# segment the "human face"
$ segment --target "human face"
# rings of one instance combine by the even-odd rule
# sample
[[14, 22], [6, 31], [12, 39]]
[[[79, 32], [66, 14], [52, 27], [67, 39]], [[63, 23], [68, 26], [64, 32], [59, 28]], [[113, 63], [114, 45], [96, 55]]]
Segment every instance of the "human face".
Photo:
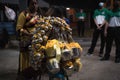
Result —
[[83, 9], [80, 9], [81, 14], [83, 11]]
[[33, 12], [37, 11], [38, 7], [38, 0], [31, 0], [29, 5], [29, 9]]

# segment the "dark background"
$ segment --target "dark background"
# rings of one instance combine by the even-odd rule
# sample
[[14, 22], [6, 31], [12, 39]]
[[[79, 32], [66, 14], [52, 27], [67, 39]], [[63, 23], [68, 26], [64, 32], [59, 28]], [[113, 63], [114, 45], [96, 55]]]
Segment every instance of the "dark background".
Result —
[[52, 5], [56, 5], [68, 7], [77, 8], [89, 9], [93, 9], [92, 10], [98, 7], [98, 4], [100, 1], [105, 2], [108, 0], [43, 0], [45, 1]]

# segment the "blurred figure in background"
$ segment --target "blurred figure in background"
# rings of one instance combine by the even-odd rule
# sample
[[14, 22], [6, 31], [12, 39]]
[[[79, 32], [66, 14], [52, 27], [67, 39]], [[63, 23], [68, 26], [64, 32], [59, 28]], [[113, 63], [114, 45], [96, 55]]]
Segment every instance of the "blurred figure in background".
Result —
[[71, 21], [70, 20], [67, 16], [66, 8], [64, 7], [61, 8], [62, 12], [62, 17], [66, 22], [66, 23], [70, 25]]
[[77, 24], [78, 34], [79, 38], [80, 36], [84, 36], [85, 27], [85, 23], [86, 13], [82, 10], [84, 9], [79, 9], [81, 10], [77, 13], [76, 14], [77, 20], [78, 18]]
[[108, 14], [110, 15], [108, 19], [108, 24], [105, 29], [105, 36], [107, 34], [106, 49], [104, 57], [100, 60], [103, 61], [109, 60], [110, 56], [110, 54], [112, 46], [113, 41], [115, 41], [116, 51], [115, 59], [115, 63], [120, 63], [120, 0], [115, 0], [117, 1], [114, 1], [113, 9], [112, 9], [111, 13]]
[[[20, 39], [20, 49], [19, 62], [18, 77], [24, 74], [23, 72], [29, 68], [30, 67], [29, 52], [28, 47], [31, 43], [31, 38], [33, 34], [32, 31], [33, 28], [34, 30], [34, 25], [35, 25], [37, 21], [36, 20], [41, 14], [41, 12], [38, 5], [38, 0], [28, 0], [27, 5], [28, 3], [28, 8], [20, 13], [18, 17], [16, 28], [16, 31], [19, 33], [20, 37], [19, 35]], [[29, 80], [26, 78], [28, 77], [24, 76], [26, 79], [24, 80]], [[24, 75], [28, 75], [30, 74], [26, 74]]]
[[67, 24], [70, 24], [70, 21], [67, 17], [66, 8], [57, 6], [51, 6], [46, 13], [46, 16], [57, 17], [59, 17], [65, 20]]
[[107, 11], [108, 11], [105, 7], [104, 9], [104, 4], [105, 3], [101, 2], [99, 4], [99, 9], [96, 9], [94, 12], [93, 18], [96, 26], [94, 29], [94, 32], [93, 33], [91, 45], [89, 49], [87, 54], [89, 55], [93, 54], [94, 49], [96, 45], [97, 41], [100, 35], [101, 40], [101, 43], [100, 48], [99, 57], [102, 57], [104, 49], [105, 43], [105, 39], [104, 32], [107, 15]]
[[7, 30], [5, 29], [7, 28], [3, 28], [2, 31], [0, 38], [0, 48], [3, 49], [8, 47], [9, 39], [9, 35]]

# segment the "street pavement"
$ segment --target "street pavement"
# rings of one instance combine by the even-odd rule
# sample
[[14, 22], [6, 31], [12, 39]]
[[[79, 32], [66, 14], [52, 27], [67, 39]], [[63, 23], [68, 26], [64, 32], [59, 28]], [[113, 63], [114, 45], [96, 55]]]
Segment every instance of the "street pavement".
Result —
[[[83, 49], [82, 55], [81, 57], [81, 61], [83, 65], [81, 71], [76, 73], [69, 77], [70, 80], [120, 80], [120, 64], [114, 63], [115, 49], [114, 45], [113, 44], [110, 60], [108, 61], [99, 61], [100, 57], [98, 57], [99, 50], [100, 46], [99, 48], [100, 41], [98, 41], [94, 51], [94, 54], [90, 56], [85, 56], [85, 53], [86, 55], [88, 49], [90, 46], [91, 42], [91, 38], [83, 38], [73, 37], [75, 41], [79, 42]], [[1, 49], [0, 52], [0, 80], [15, 80], [17, 75], [18, 61], [19, 52], [18, 45], [18, 41], [15, 40], [10, 42], [12, 43], [8, 46], [10, 47], [6, 49]], [[41, 79], [43, 80], [49, 80], [44, 77], [44, 78]]]

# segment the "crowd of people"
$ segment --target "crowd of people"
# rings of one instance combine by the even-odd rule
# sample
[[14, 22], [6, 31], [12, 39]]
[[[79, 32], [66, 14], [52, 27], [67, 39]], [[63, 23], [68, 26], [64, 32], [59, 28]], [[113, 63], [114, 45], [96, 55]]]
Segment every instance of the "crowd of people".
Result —
[[[115, 45], [116, 49], [115, 54], [115, 63], [120, 63], [120, 42], [119, 44], [120, 40], [119, 35], [120, 35], [119, 31], [120, 25], [120, 2], [119, 0], [115, 0], [113, 4], [113, 7], [109, 8], [111, 7], [105, 7], [105, 3], [103, 2], [99, 2], [98, 7], [99, 8], [94, 10], [96, 11], [94, 11], [92, 19], [94, 20], [94, 23], [95, 25], [93, 33], [90, 47], [85, 55], [92, 55], [94, 52], [95, 47], [97, 42], [99, 38], [100, 35], [100, 39], [101, 43], [100, 44], [99, 57], [103, 57], [99, 60], [104, 61], [109, 60], [110, 58], [110, 53], [112, 48], [112, 44], [114, 40], [115, 41]], [[85, 27], [86, 13], [82, 10], [84, 9], [80, 9], [79, 12], [76, 13], [77, 23], [77, 28], [78, 36], [80, 37], [82, 36], [83, 38], [84, 34]], [[105, 52], [104, 50], [105, 47]]]
[[[96, 45], [97, 40], [100, 34], [101, 36], [101, 42], [99, 56], [102, 57], [100, 60], [103, 61], [109, 60], [110, 58], [110, 54], [112, 46], [113, 41], [115, 41], [115, 45], [116, 49], [115, 54], [115, 63], [120, 63], [120, 37], [119, 39], [120, 32], [119, 34], [120, 30], [119, 32], [120, 24], [120, 1], [118, 0], [116, 0], [115, 2], [114, 0], [113, 7], [114, 8], [110, 9], [104, 8], [104, 3], [102, 2], [99, 3], [99, 7], [101, 8], [95, 10], [94, 15], [93, 14], [94, 21], [96, 25], [96, 26], [93, 33], [92, 43], [91, 46], [88, 51], [87, 55], [89, 55], [93, 54], [94, 49]], [[105, 54], [103, 54], [104, 46], [105, 48]]]

